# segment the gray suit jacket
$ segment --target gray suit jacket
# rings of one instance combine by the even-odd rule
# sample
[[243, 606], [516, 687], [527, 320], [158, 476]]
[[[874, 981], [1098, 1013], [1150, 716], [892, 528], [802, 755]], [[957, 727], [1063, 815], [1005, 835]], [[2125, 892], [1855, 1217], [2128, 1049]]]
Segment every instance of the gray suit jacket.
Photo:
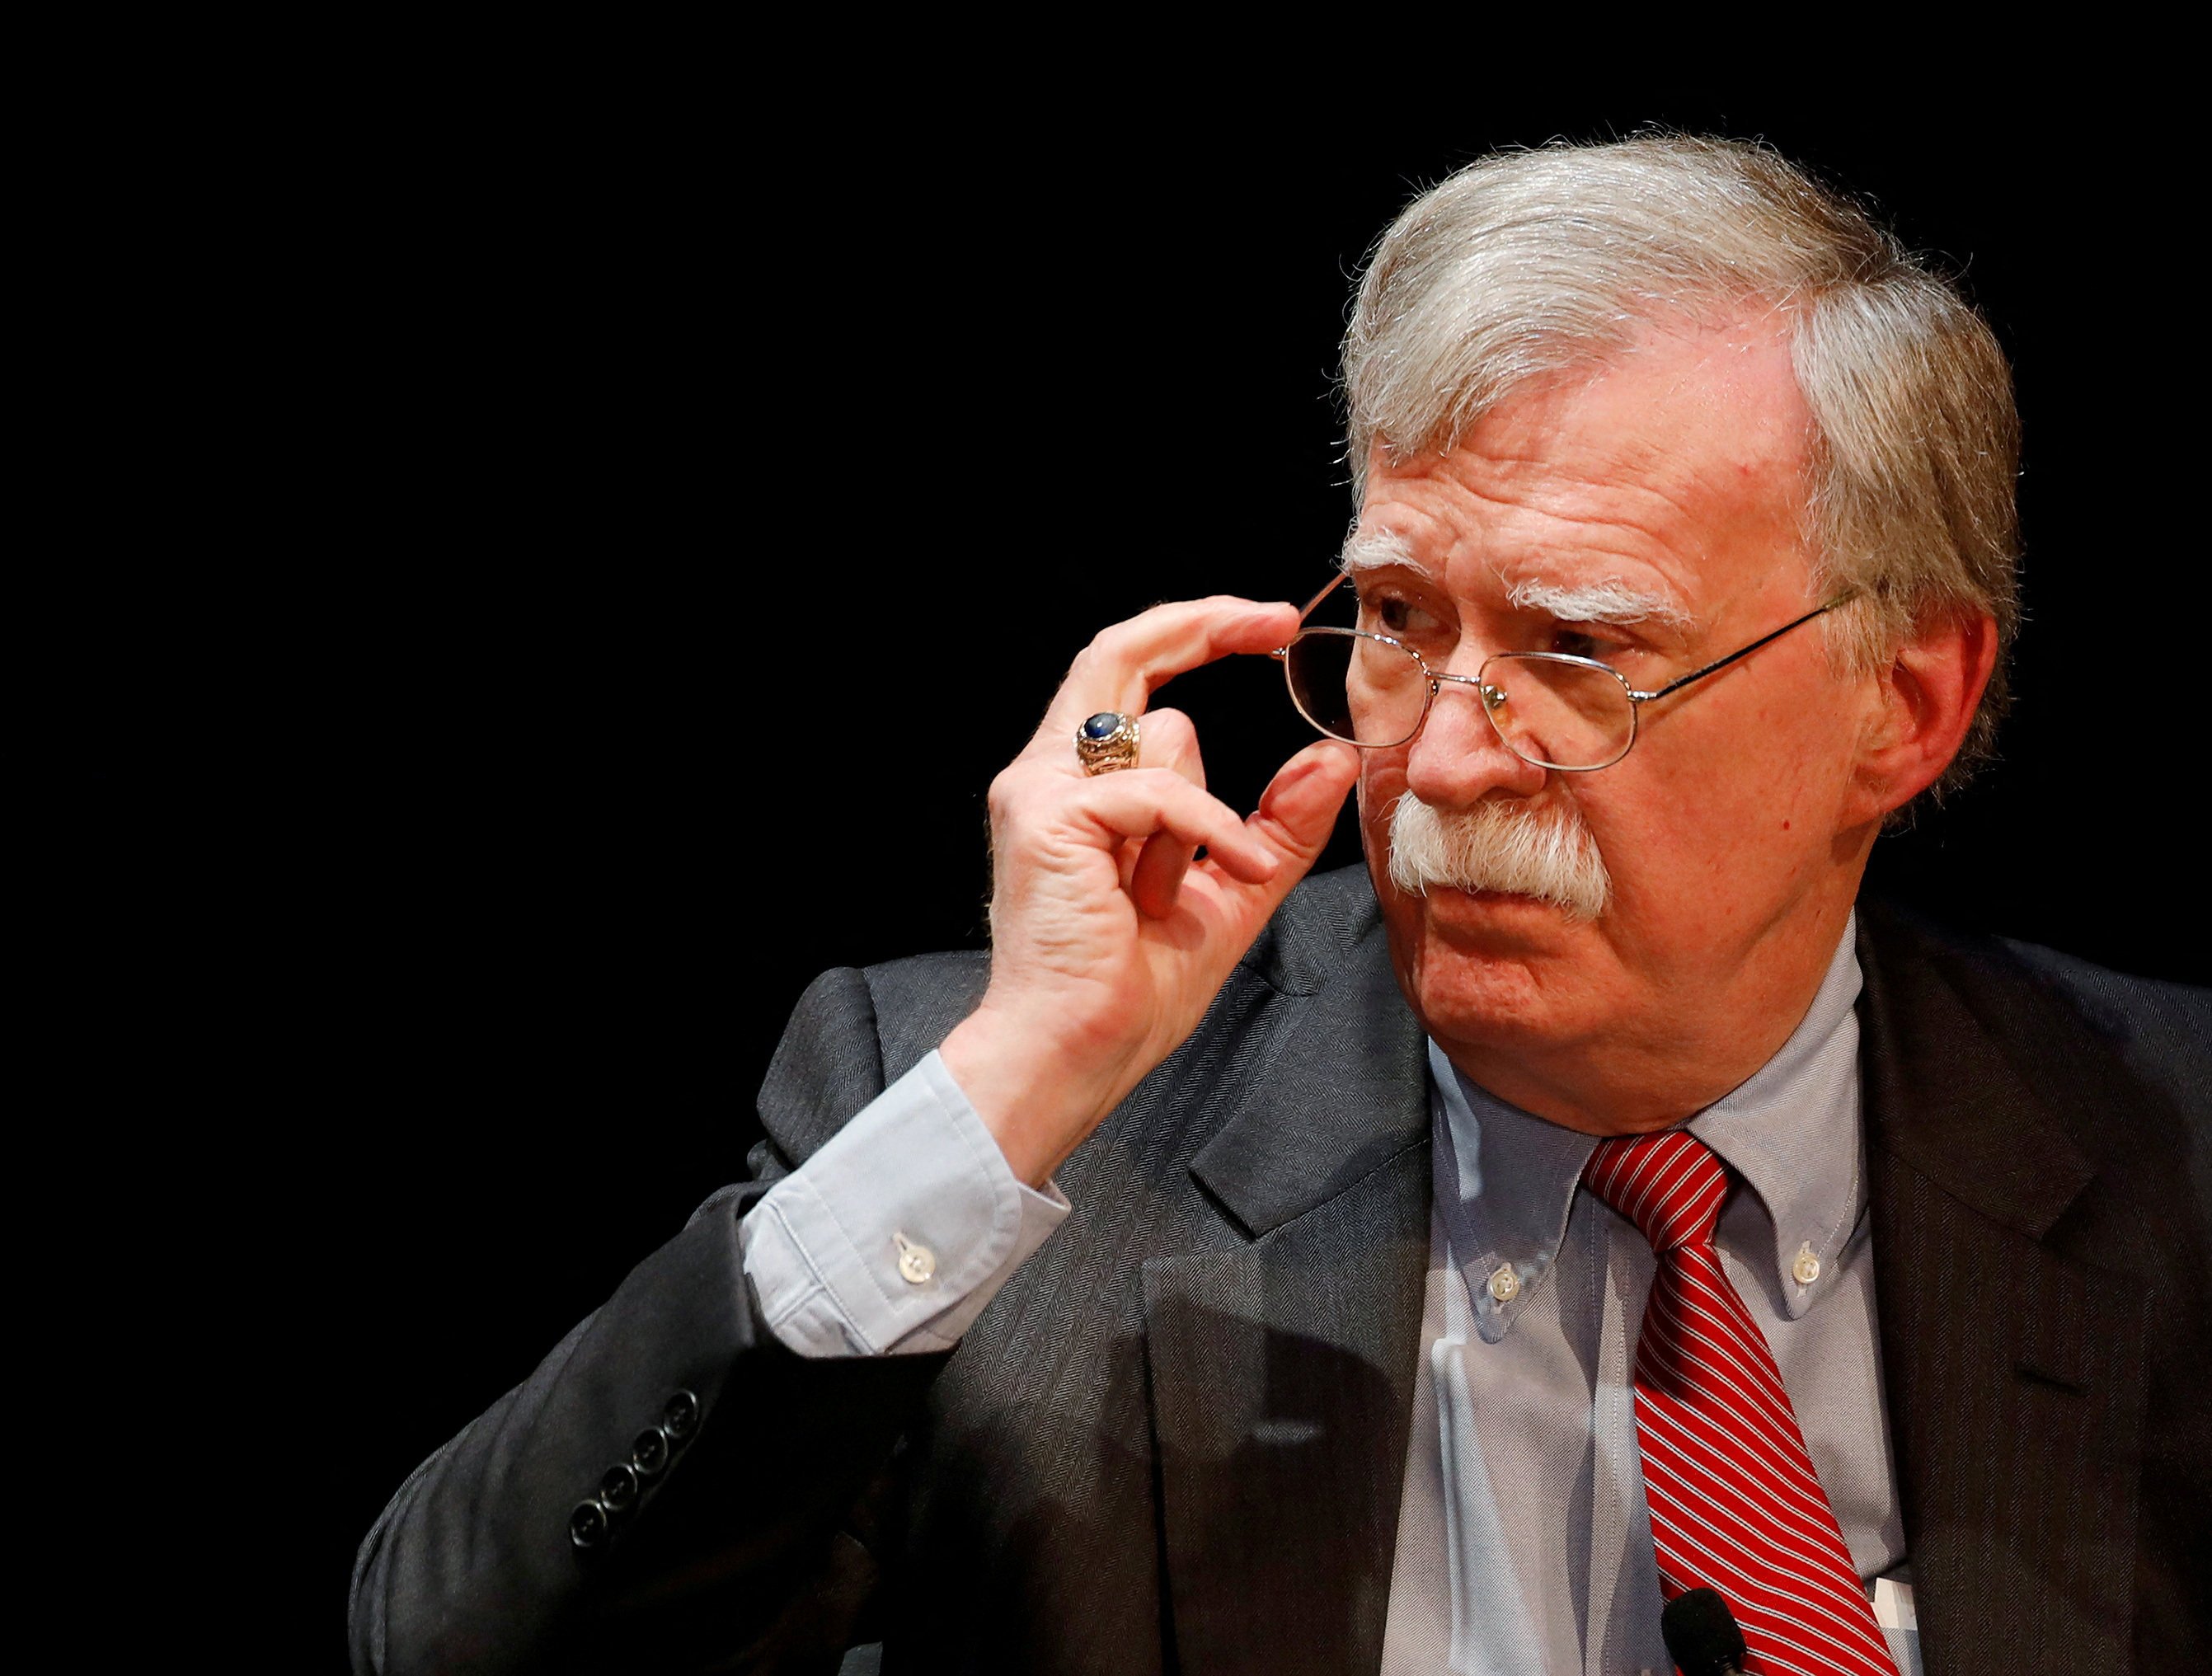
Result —
[[[885, 1670], [1348, 1672], [1378, 1664], [1410, 1413], [1431, 1207], [1423, 1039], [1395, 985], [1365, 875], [1352, 869], [1303, 884], [1237, 970], [1191, 1041], [1133, 1094], [1059, 1174], [1076, 1212], [1014, 1278], [950, 1356], [805, 1363], [766, 1333], [742, 1278], [735, 1224], [762, 1191], [940, 1041], [981, 992], [981, 956], [943, 956], [826, 975], [804, 997], [762, 1090], [758, 1181], [719, 1193], [517, 1388], [416, 1471], [362, 1546], [353, 1602], [357, 1669], [834, 1669], [848, 1643], [885, 1641]], [[2212, 1637], [2201, 1591], [2212, 1471], [2212, 1333], [2207, 1332], [2209, 998], [1862, 908], [1864, 1078], [1883, 1351], [1927, 1665], [1931, 1673], [2196, 1669]], [[586, 1555], [570, 1542], [569, 1513], [679, 1389], [696, 1397], [701, 1418], [609, 1542]]]

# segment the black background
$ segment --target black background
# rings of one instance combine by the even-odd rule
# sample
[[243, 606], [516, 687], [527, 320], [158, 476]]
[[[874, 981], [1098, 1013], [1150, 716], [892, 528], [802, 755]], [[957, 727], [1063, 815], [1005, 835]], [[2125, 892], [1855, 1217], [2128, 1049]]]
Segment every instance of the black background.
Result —
[[[135, 594], [94, 577], [64, 627], [79, 679], [59, 704], [85, 773], [76, 840], [82, 980], [106, 1017], [161, 1016], [280, 1169], [282, 1211], [244, 1218], [250, 1336], [324, 1358], [309, 1490], [299, 1603], [333, 1649], [351, 1548], [411, 1465], [509, 1386], [708, 1193], [741, 1172], [750, 1100], [792, 1001], [817, 970], [982, 940], [984, 790], [1094, 628], [1160, 598], [1214, 592], [1300, 597], [1324, 577], [1351, 513], [1331, 367], [1357, 264], [1412, 191], [1496, 144], [1626, 132], [1647, 121], [1765, 138], [1851, 190], [1956, 272], [2014, 357], [2027, 427], [2027, 623], [2001, 762], [1945, 812], [1879, 848], [1875, 879], [1946, 917], [2140, 971], [2203, 981], [2198, 852], [2185, 813], [2205, 727], [2197, 677], [2198, 426], [2168, 423], [2177, 362], [2159, 214], [2175, 182], [2127, 145], [2084, 146], [2096, 112], [2045, 121], [2030, 101], [1805, 105], [1778, 97], [1482, 100], [1425, 126], [1220, 102], [1192, 88], [1017, 99], [968, 77], [890, 94], [811, 79], [770, 119], [744, 88], [576, 57], [556, 73], [490, 58], [349, 93], [334, 117], [303, 84], [276, 133], [242, 125], [206, 182], [152, 159], [163, 200], [209, 194], [167, 251], [221, 307], [142, 324], [190, 387], [227, 375], [230, 422], [179, 398], [156, 416], [205, 452], [176, 494], [206, 553]], [[1271, 664], [1243, 659], [1171, 690], [1200, 720], [1217, 791], [1243, 805], [1299, 738]]]

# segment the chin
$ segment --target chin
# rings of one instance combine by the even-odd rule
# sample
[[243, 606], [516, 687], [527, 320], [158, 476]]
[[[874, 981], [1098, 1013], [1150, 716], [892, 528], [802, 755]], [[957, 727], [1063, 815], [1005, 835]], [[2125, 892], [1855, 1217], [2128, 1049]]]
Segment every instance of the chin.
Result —
[[1400, 984], [1430, 1033], [1448, 1042], [1488, 1042], [1496, 1046], [1550, 1037], [1583, 1021], [1559, 1017], [1561, 1008], [1578, 1016], [1591, 995], [1591, 922], [1553, 904], [1524, 895], [1432, 886], [1419, 896], [1397, 891], [1385, 882], [1381, 894]]
[[1476, 1043], [1498, 1048], [1550, 1037], [1558, 1021], [1553, 1017], [1561, 999], [1552, 985], [1540, 980], [1537, 969], [1549, 963], [1534, 956], [1534, 938], [1521, 938], [1504, 934], [1501, 926], [1486, 936], [1431, 934], [1422, 938], [1400, 965], [1400, 982], [1427, 1032], [1449, 1046]]

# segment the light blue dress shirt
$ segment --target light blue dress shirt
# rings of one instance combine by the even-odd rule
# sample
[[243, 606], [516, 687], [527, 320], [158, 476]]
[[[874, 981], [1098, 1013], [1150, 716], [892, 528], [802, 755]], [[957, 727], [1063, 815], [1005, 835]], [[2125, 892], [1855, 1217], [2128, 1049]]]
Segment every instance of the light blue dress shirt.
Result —
[[[1623, 1676], [1672, 1671], [1658, 1632], [1660, 1599], [1634, 1422], [1632, 1355], [1655, 1261], [1639, 1232], [1577, 1185], [1594, 1140], [1506, 1106], [1461, 1077], [1431, 1046], [1436, 1205], [1424, 1327], [1383, 1659], [1385, 1676], [1446, 1671], [1534, 1676]], [[1744, 1181], [1723, 1212], [1717, 1239], [1724, 1267], [1773, 1348], [1814, 1462], [1863, 1579], [1902, 1576], [1902, 1531], [1881, 1393], [1858, 1105], [1856, 959], [1849, 928], [1806, 1019], [1767, 1066], [1689, 1125]], [[805, 1356], [905, 1353], [950, 1348], [1020, 1264], [1069, 1214], [1064, 1197], [1021, 1185], [939, 1056], [932, 1053], [768, 1194], [739, 1227], [746, 1270], [778, 1338]], [[1918, 1671], [1907, 1636], [1891, 1637], [1907, 1676]]]
[[[1656, 1261], [1638, 1229], [1579, 1185], [1595, 1140], [1509, 1107], [1462, 1076], [1431, 1046], [1435, 1185], [1431, 1268], [1382, 1666], [1386, 1676], [1448, 1671], [1477, 1676], [1628, 1676], [1673, 1671], [1658, 1628], [1662, 1606], [1634, 1416], [1632, 1357]], [[1862, 981], [1848, 927], [1805, 1019], [1766, 1066], [1688, 1124], [1738, 1177], [1716, 1231], [1723, 1266], [1772, 1348], [1814, 1464], [1863, 1581], [1902, 1581], [1903, 1533], [1881, 1388], [1859, 1107], [1856, 1000]], [[1901, 1631], [1891, 1647], [1910, 1676], [1916, 1652]]]
[[860, 1113], [800, 1168], [775, 1185], [739, 1225], [744, 1266], [772, 1331], [799, 1354], [819, 1357], [949, 1351], [1024, 1260], [1066, 1218], [1071, 1207], [1054, 1186], [1042, 1194], [1022, 1184], [937, 1053], [933, 1051]]

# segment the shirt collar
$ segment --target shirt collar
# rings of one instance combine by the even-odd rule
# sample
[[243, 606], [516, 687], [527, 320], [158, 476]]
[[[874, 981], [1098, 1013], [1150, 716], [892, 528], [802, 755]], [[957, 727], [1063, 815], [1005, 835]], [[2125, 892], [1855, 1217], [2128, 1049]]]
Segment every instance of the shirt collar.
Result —
[[[1741, 1085], [1693, 1117], [1687, 1126], [1751, 1187], [1771, 1222], [1778, 1295], [1793, 1320], [1826, 1295], [1863, 1206], [1855, 1004], [1863, 982], [1855, 952], [1854, 914], [1805, 1017], [1777, 1054]], [[1428, 1048], [1435, 1122], [1435, 1191], [1455, 1257], [1465, 1272], [1477, 1332], [1488, 1343], [1500, 1339], [1554, 1265], [1595, 1138], [1568, 1130], [1507, 1104], [1460, 1074], [1432, 1039]]]
[[1857, 1058], [1859, 1035], [1854, 1006], [1863, 983], [1856, 955], [1855, 914], [1806, 1017], [1780, 1050], [1747, 1081], [1692, 1119], [1687, 1127], [1717, 1152], [1755, 1193], [1771, 1224], [1778, 1296], [1790, 1319], [1798, 1318], [1832, 1288], [1841, 1252], [1855, 1229], [1864, 1204]]

